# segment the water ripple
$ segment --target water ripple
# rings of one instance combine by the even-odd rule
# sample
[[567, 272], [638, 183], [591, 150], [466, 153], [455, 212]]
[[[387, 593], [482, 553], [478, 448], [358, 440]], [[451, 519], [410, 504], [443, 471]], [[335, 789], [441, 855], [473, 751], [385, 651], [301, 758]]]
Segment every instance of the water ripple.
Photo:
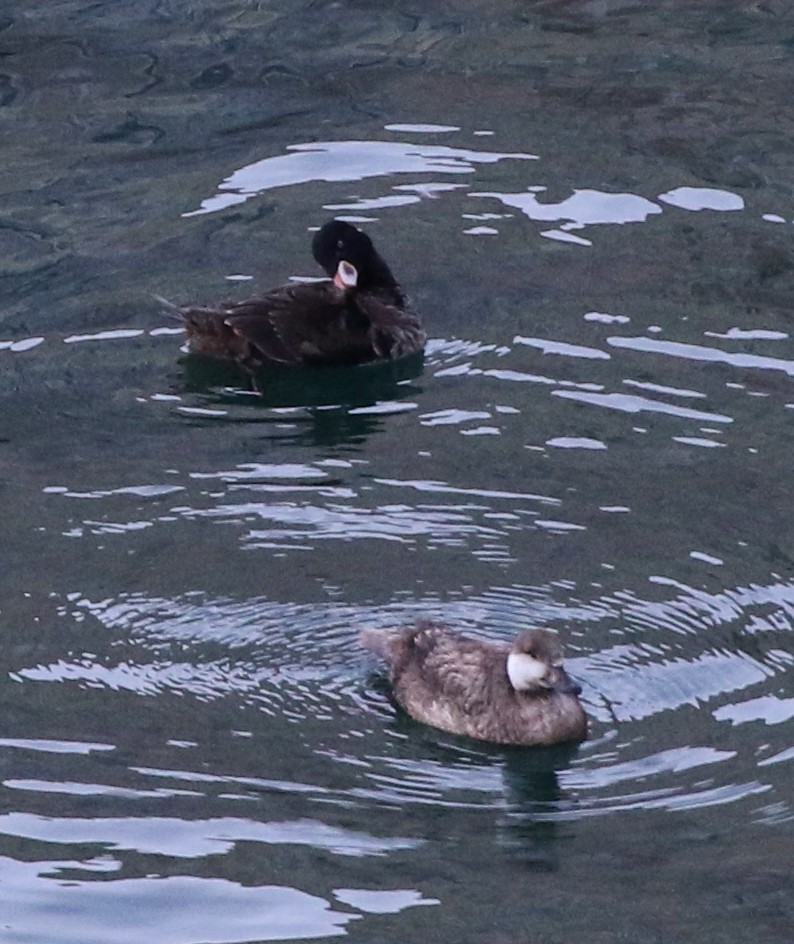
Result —
[[57, 818], [18, 813], [0, 815], [0, 833], [27, 839], [68, 844], [102, 844], [111, 848], [129, 850], [143, 854], [183, 858], [198, 858], [227, 853], [239, 842], [255, 842], [270, 845], [306, 845], [338, 855], [357, 857], [368, 856], [381, 856], [395, 849], [414, 848], [421, 843], [408, 839], [379, 838], [307, 819], [278, 822], [264, 822], [227, 816], [210, 820], [192, 820], [153, 816], [145, 818]]
[[[794, 630], [794, 585], [777, 582], [710, 593], [659, 577], [652, 583], [667, 599], [644, 599], [626, 591], [576, 601], [572, 583], [495, 587], [483, 593], [392, 602], [389, 606], [283, 604], [263, 598], [238, 601], [193, 594], [178, 600], [133, 594], [93, 601], [75, 591], [62, 612], [87, 614], [115, 639], [116, 662], [68, 652], [36, 665], [10, 667], [10, 677], [27, 685], [51, 682], [152, 696], [169, 692], [193, 699], [197, 707], [223, 698], [287, 726], [299, 722], [325, 726], [330, 735], [311, 749], [335, 774], [299, 784], [288, 775], [263, 777], [137, 766], [139, 774], [174, 781], [164, 789], [19, 775], [8, 778], [6, 787], [32, 795], [97, 796], [116, 801], [188, 797], [204, 783], [237, 798], [263, 792], [305, 797], [308, 804], [489, 809], [561, 820], [642, 809], [682, 810], [770, 796], [758, 816], [773, 804], [777, 817], [790, 815], [773, 777], [792, 758], [788, 722], [794, 714], [793, 701], [780, 695], [794, 667], [789, 641]], [[365, 679], [370, 660], [357, 643], [358, 628], [408, 623], [419, 615], [449, 620], [466, 632], [506, 640], [528, 625], [562, 626], [571, 674], [581, 683], [592, 726], [590, 741], [564, 756], [505, 751], [457, 738], [414, 723], [395, 712], [382, 687]], [[182, 852], [245, 839], [279, 842], [279, 828], [232, 818], [224, 826], [208, 820], [183, 836], [178, 823], [171, 832], [182, 845]], [[726, 723], [743, 731], [764, 725], [763, 745], [754, 737], [733, 739], [728, 749], [714, 731]], [[5, 823], [21, 835], [32, 835], [43, 822], [34, 817]], [[598, 627], [611, 627], [612, 644], [594, 648], [591, 642]], [[327, 835], [327, 847], [342, 848], [349, 839]], [[650, 749], [641, 725], [657, 726]], [[101, 830], [91, 841], [122, 841]], [[71, 832], [62, 841], [79, 841]]]
[[733, 367], [761, 370], [780, 371], [790, 376], [794, 374], [794, 361], [781, 358], [738, 352], [729, 352], [714, 348], [688, 343], [662, 340], [644, 337], [623, 337], [615, 336], [607, 338], [607, 343], [614, 347], [647, 353], [659, 354], [683, 359], [727, 364]]
[[[38, 941], [53, 940], [53, 913], [58, 915], [57, 941], [61, 944], [106, 944], [110, 935], [114, 944], [140, 944], [140, 940], [156, 940], [162, 944], [189, 944], [198, 940], [213, 944], [234, 944], [250, 940], [294, 940], [342, 935], [350, 922], [362, 916], [346, 911], [337, 911], [325, 899], [288, 886], [266, 885], [247, 886], [224, 878], [178, 876], [127, 878], [104, 881], [77, 879], [75, 873], [98, 870], [90, 864], [75, 860], [24, 862], [0, 856], [0, 880], [10, 902], [26, 902], [25, 908], [15, 907], [4, 918], [12, 918], [15, 938]], [[116, 915], [111, 929], [106, 915]], [[134, 920], [119, 920], [119, 916], [134, 916]]]
[[642, 412], [661, 413], [681, 418], [705, 422], [733, 423], [733, 418], [728, 415], [695, 410], [640, 396], [617, 393], [595, 393], [566, 390], [553, 390], [552, 395], [610, 409], [633, 414]]

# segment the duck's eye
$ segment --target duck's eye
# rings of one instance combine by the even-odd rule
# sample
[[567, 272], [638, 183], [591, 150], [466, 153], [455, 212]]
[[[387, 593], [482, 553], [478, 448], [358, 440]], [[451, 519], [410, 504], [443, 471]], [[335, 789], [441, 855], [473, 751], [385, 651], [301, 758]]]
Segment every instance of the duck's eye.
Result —
[[337, 249], [341, 251], [344, 247], [344, 243], [341, 239], [337, 241]]

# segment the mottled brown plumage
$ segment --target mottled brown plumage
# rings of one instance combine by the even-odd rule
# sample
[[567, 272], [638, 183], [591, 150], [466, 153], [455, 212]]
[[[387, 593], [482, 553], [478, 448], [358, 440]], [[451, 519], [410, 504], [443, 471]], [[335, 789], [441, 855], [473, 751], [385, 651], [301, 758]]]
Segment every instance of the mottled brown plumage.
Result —
[[[416, 720], [450, 732], [500, 744], [545, 745], [584, 740], [587, 732], [587, 719], [578, 698], [580, 690], [562, 668], [562, 649], [556, 634], [542, 629], [529, 630], [519, 635], [512, 646], [462, 636], [442, 624], [424, 621], [415, 626], [388, 630], [363, 630], [360, 641], [388, 664], [395, 701]], [[520, 674], [522, 689], [513, 686]], [[509, 657], [513, 661], [508, 675]]]
[[334, 220], [324, 225], [313, 240], [313, 255], [332, 280], [307, 283], [288, 283], [255, 298], [214, 307], [188, 307], [179, 309], [186, 325], [190, 351], [228, 360], [252, 370], [271, 365], [305, 366], [348, 365], [398, 358], [423, 351], [426, 338], [419, 316], [409, 307], [403, 291], [367, 235], [346, 222]]

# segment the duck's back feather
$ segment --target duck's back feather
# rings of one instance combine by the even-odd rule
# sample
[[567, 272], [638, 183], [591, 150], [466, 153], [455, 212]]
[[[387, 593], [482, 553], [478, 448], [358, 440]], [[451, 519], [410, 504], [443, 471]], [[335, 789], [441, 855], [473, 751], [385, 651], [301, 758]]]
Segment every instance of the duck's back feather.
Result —
[[370, 324], [369, 335], [376, 358], [395, 359], [423, 351], [427, 337], [418, 315], [411, 308], [399, 308], [385, 302], [375, 295], [357, 294], [356, 299], [357, 307]]
[[415, 627], [386, 631], [365, 630], [360, 641], [388, 664], [395, 699], [404, 710], [417, 720], [448, 731], [502, 744], [547, 744], [582, 740], [586, 734], [586, 718], [576, 696], [550, 692], [530, 694], [515, 692], [506, 674], [506, 661], [510, 648], [503, 644], [461, 636], [439, 623], [423, 622]]

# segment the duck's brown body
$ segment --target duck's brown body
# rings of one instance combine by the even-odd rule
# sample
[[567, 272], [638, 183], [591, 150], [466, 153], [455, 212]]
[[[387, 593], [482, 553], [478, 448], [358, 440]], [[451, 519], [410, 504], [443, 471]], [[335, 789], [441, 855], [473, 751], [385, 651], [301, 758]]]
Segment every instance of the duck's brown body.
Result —
[[293, 283], [273, 290], [266, 295], [216, 308], [189, 308], [180, 310], [186, 324], [189, 346], [192, 352], [234, 361], [248, 368], [258, 368], [272, 364], [296, 366], [351, 365], [398, 358], [423, 351], [426, 336], [418, 316], [410, 310], [387, 304], [375, 296], [341, 289], [331, 281], [314, 283]]
[[[366, 234], [345, 222], [333, 220], [322, 227], [313, 240], [314, 257], [332, 279], [306, 283], [292, 283], [275, 288], [261, 296], [216, 307], [188, 307], [179, 309], [186, 326], [190, 351], [232, 361], [252, 370], [271, 365], [306, 366], [359, 364], [380, 360], [391, 360], [423, 351], [426, 335], [418, 315], [408, 305], [402, 289]], [[351, 273], [348, 281], [338, 275], [345, 267]]]
[[[517, 647], [465, 637], [438, 623], [424, 622], [414, 627], [386, 631], [364, 630], [360, 640], [389, 665], [395, 700], [410, 715], [419, 721], [447, 731], [498, 744], [543, 745], [582, 741], [587, 735], [587, 719], [578, 698], [578, 687], [573, 684], [559, 663], [549, 660], [550, 682], [532, 691], [517, 691], [512, 685], [506, 669], [507, 658]], [[545, 643], [541, 635], [536, 637], [541, 646]], [[545, 634], [544, 630], [534, 630], [534, 634]]]

